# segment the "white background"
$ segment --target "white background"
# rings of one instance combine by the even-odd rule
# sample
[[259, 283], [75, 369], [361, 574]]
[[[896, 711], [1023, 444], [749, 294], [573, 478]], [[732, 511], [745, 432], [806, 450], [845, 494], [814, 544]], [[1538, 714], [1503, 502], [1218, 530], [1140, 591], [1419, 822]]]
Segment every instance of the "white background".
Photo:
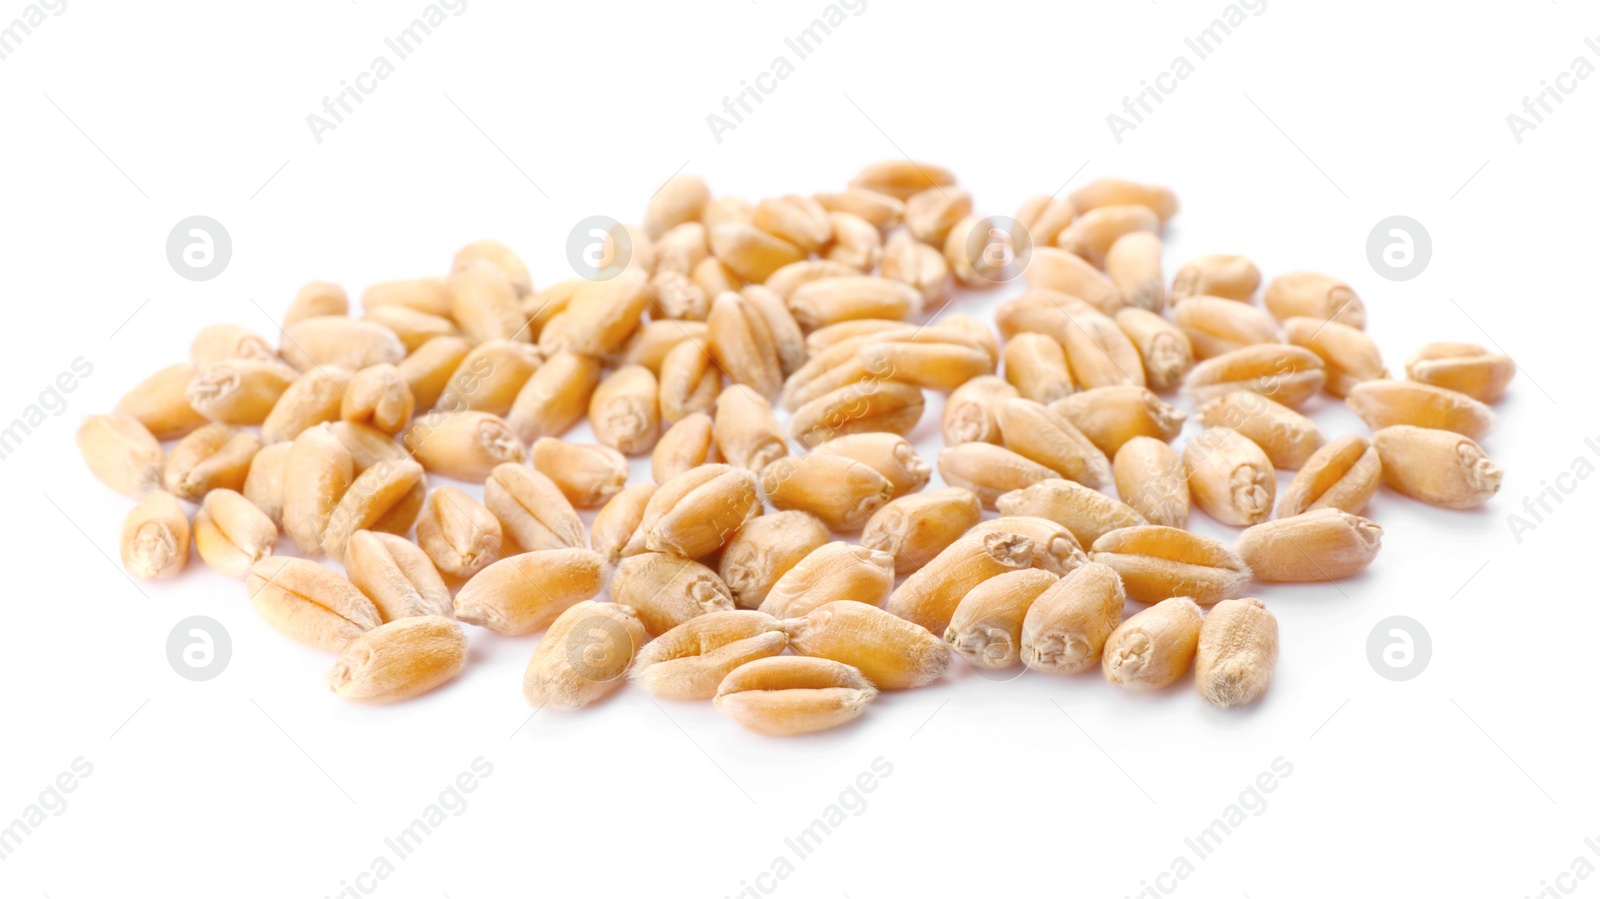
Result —
[[[1596, 484], [1583, 480], [1545, 522], [1516, 540], [1506, 518], [1600, 440], [1595, 404], [1594, 150], [1600, 79], [1586, 81], [1518, 144], [1505, 117], [1587, 50], [1600, 18], [1577, 3], [1274, 3], [1247, 21], [1120, 145], [1105, 120], [1225, 8], [1222, 2], [979, 4], [870, 0], [719, 144], [705, 122], [824, 8], [821, 2], [518, 4], [469, 0], [319, 145], [305, 122], [425, 6], [422, 2], [70, 3], [0, 61], [0, 266], [7, 318], [0, 420], [10, 421], [80, 355], [94, 371], [1, 466], [7, 572], [0, 652], [5, 714], [0, 826], [82, 756], [94, 771], [0, 866], [4, 896], [335, 896], [478, 756], [494, 766], [465, 806], [376, 887], [376, 896], [629, 895], [887, 897], [907, 894], [1136, 896], [1280, 756], [1294, 770], [1187, 880], [1160, 882], [1183, 896], [1534, 896], [1600, 838], [1594, 745]], [[1184, 203], [1168, 234], [1168, 272], [1200, 252], [1246, 253], [1266, 271], [1325, 270], [1356, 286], [1392, 371], [1425, 340], [1463, 340], [1499, 346], [1522, 366], [1485, 448], [1508, 473], [1501, 494], [1479, 512], [1443, 513], [1384, 492], [1366, 513], [1386, 528], [1384, 551], [1365, 575], [1334, 586], [1257, 587], [1282, 625], [1282, 665], [1264, 702], [1226, 713], [1203, 704], [1188, 685], [1147, 697], [1113, 689], [1096, 675], [991, 682], [962, 667], [933, 688], [884, 696], [853, 727], [783, 742], [747, 734], [704, 704], [653, 703], [635, 689], [579, 714], [529, 713], [519, 678], [536, 641], [473, 631], [469, 668], [450, 686], [396, 709], [347, 705], [320, 687], [331, 658], [273, 633], [249, 609], [243, 588], [197, 563], [176, 582], [133, 586], [113, 561], [126, 502], [89, 477], [71, 442], [78, 417], [109, 409], [131, 384], [181, 357], [199, 325], [232, 320], [269, 334], [296, 287], [314, 277], [346, 284], [442, 272], [459, 245], [492, 235], [524, 255], [541, 286], [568, 276], [566, 233], [590, 214], [636, 220], [647, 197], [675, 170], [702, 173], [717, 192], [749, 197], [837, 188], [866, 162], [905, 154], [954, 168], [985, 212], [1011, 214], [1025, 197], [1115, 174], [1171, 185]], [[196, 213], [218, 218], [233, 236], [233, 261], [218, 279], [194, 284], [173, 274], [163, 248], [173, 224]], [[1394, 284], [1375, 275], [1364, 247], [1373, 224], [1395, 213], [1419, 219], [1433, 236], [1433, 260], [1421, 278]], [[172, 673], [164, 645], [175, 622], [201, 613], [224, 622], [235, 645], [223, 676], [197, 685]], [[1405, 684], [1379, 678], [1366, 658], [1368, 631], [1391, 614], [1420, 620], [1434, 641], [1428, 670]], [[893, 771], [787, 879], [763, 878], [785, 846], [881, 756]], [[1360, 428], [1348, 411], [1324, 398], [1313, 413], [1331, 436]], [[1013, 289], [960, 300], [980, 315]], [[918, 444], [937, 450], [936, 402]], [[1600, 896], [1600, 878], [1560, 884]], [[0, 25], [25, 7], [5, 0]]]

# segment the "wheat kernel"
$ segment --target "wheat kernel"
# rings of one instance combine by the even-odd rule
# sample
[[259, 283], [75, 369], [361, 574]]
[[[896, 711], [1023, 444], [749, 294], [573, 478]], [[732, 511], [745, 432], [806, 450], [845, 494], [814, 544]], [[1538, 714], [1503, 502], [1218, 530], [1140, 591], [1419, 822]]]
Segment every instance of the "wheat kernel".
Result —
[[893, 560], [886, 554], [868, 547], [832, 541], [809, 552], [773, 583], [759, 607], [762, 612], [781, 619], [801, 617], [825, 603], [847, 600], [880, 607], [887, 599], [894, 586]]
[[859, 530], [872, 515], [894, 496], [894, 484], [870, 466], [843, 455], [813, 454], [809, 456], [780, 458], [764, 468], [760, 475], [761, 490], [767, 501], [780, 510], [799, 510], [813, 514], [832, 530], [845, 532]]
[[330, 569], [309, 560], [288, 557], [272, 556], [257, 562], [249, 570], [247, 586], [252, 606], [271, 625], [285, 635], [313, 647], [337, 652], [343, 650], [351, 641], [382, 623], [377, 608], [353, 584]]
[[280, 530], [283, 525], [283, 508], [284, 478], [289, 454], [293, 444], [285, 442], [265, 446], [253, 456], [241, 493], [269, 517]]
[[939, 454], [937, 461], [938, 470], [947, 484], [972, 491], [984, 506], [992, 508], [999, 496], [1057, 477], [1057, 473], [1011, 450], [985, 443], [970, 443], [943, 449]]
[[1188, 337], [1196, 360], [1205, 360], [1252, 345], [1278, 342], [1278, 325], [1271, 315], [1259, 308], [1233, 300], [1217, 297], [1193, 296], [1173, 305], [1171, 312], [1172, 322]]
[[1361, 382], [1389, 378], [1376, 343], [1364, 331], [1333, 321], [1296, 317], [1284, 322], [1285, 338], [1291, 344], [1309, 349], [1322, 359], [1327, 374], [1326, 391], [1336, 397], [1344, 397]]
[[536, 649], [524, 674], [523, 691], [528, 702], [537, 708], [549, 707], [561, 710], [573, 710], [597, 701], [622, 686], [640, 648], [649, 638], [632, 609], [612, 603], [599, 603], [585, 600], [565, 609], [553, 622]]
[[466, 493], [454, 487], [445, 486], [436, 488], [429, 493], [416, 522], [416, 541], [442, 573], [459, 578], [470, 578], [490, 564], [500, 555], [503, 536], [499, 522], [489, 510]]
[[1065, 349], [1057, 340], [1046, 334], [1025, 331], [1005, 342], [1003, 368], [1006, 381], [1024, 398], [1043, 403], [1049, 403], [1072, 394], [1077, 388], [1068, 363]]
[[1115, 322], [1136, 349], [1141, 360], [1147, 386], [1156, 391], [1166, 391], [1179, 385], [1194, 363], [1193, 349], [1187, 334], [1157, 313], [1141, 308], [1126, 308], [1116, 313]]
[[612, 597], [616, 603], [632, 608], [651, 637], [658, 636], [691, 619], [710, 612], [731, 610], [735, 607], [727, 587], [712, 569], [690, 559], [659, 552], [648, 552], [622, 558], [609, 585]]
[[713, 461], [716, 455], [713, 420], [709, 415], [697, 412], [680, 419], [664, 433], [652, 453], [652, 476], [656, 482], [663, 483], [684, 472]]
[[180, 502], [170, 494], [153, 489], [141, 499], [128, 514], [121, 531], [120, 553], [124, 566], [130, 573], [143, 578], [159, 579], [173, 577], [181, 571], [187, 563], [191, 530], [189, 518]]
[[1200, 403], [1240, 390], [1256, 393], [1289, 407], [1298, 408], [1323, 388], [1327, 377], [1321, 358], [1309, 350], [1291, 345], [1265, 343], [1245, 347], [1213, 357], [1195, 366], [1184, 379], [1184, 391]]
[[724, 678], [735, 669], [751, 661], [778, 655], [788, 646], [788, 638], [777, 619], [756, 611], [736, 610], [709, 613], [686, 621], [647, 644], [638, 653], [629, 678], [653, 695], [671, 699], [712, 699]]
[[1424, 345], [1406, 361], [1406, 374], [1411, 380], [1461, 392], [1481, 402], [1493, 403], [1502, 396], [1516, 369], [1513, 359], [1502, 354], [1492, 353], [1477, 345], [1451, 342], [1438, 342]]
[[943, 633], [961, 599], [980, 583], [1005, 572], [1031, 567], [1034, 557], [1033, 541], [1019, 534], [1008, 532], [993, 532], [984, 534], [969, 534], [952, 543], [925, 566], [911, 574], [890, 596], [884, 608], [891, 613], [922, 626], [932, 633]]
[[522, 463], [528, 456], [525, 446], [506, 421], [489, 413], [466, 410], [450, 413], [436, 412], [417, 419], [405, 433], [403, 442], [415, 459], [428, 471], [461, 481], [476, 482], [484, 480], [497, 465], [509, 462]]
[[880, 690], [913, 688], [923, 686], [941, 677], [949, 666], [949, 652], [944, 643], [924, 628], [866, 603], [843, 600], [820, 605], [801, 618], [786, 620], [781, 624], [789, 637], [789, 648], [800, 656], [825, 658], [853, 666]]
[[76, 433], [76, 442], [89, 469], [100, 481], [123, 495], [138, 498], [161, 487], [164, 458], [164, 453], [158, 441], [140, 421], [127, 413], [115, 412], [110, 414], [85, 417]]
[[995, 409], [996, 421], [1006, 448], [1049, 469], [1056, 475], [1093, 487], [1100, 487], [1111, 479], [1111, 466], [1105, 454], [1061, 414], [1037, 402], [1016, 398], [1001, 401]]
[[1156, 212], [1143, 205], [1116, 205], [1086, 206], [1074, 200], [1080, 214], [1056, 236], [1055, 245], [1076, 254], [1098, 267], [1103, 267], [1105, 254], [1118, 239], [1127, 234], [1141, 231], [1160, 234], [1162, 221]]
[[767, 400], [742, 385], [730, 385], [716, 399], [713, 434], [718, 455], [730, 465], [759, 473], [768, 465], [788, 454], [786, 437]]
[[1393, 490], [1425, 503], [1451, 509], [1471, 508], [1482, 504], [1499, 491], [1504, 473], [1489, 460], [1479, 445], [1472, 439], [1453, 432], [1402, 425], [1396, 425], [1377, 431], [1371, 441], [1380, 459], [1383, 482]]
[[1118, 494], [1127, 505], [1149, 523], [1177, 528], [1186, 528], [1190, 512], [1190, 494], [1186, 472], [1181, 457], [1170, 445], [1154, 438], [1137, 436], [1119, 449], [1113, 462], [1113, 471]]
[[342, 560], [348, 539], [357, 530], [367, 529], [405, 534], [418, 518], [426, 494], [425, 475], [421, 466], [409, 459], [391, 463], [386, 460], [366, 469], [351, 482], [331, 514], [321, 540], [322, 552], [336, 560]]
[[[435, 403], [448, 410], [469, 409], [504, 416], [510, 413], [521, 390], [542, 365], [544, 357], [537, 348], [528, 343], [503, 339], [493, 339], [477, 344], [461, 357], [451, 372], [443, 390], [435, 395]], [[419, 398], [415, 406], [424, 409]], [[400, 367], [404, 379], [405, 362]]]
[[551, 356], [533, 372], [519, 390], [506, 417], [507, 423], [524, 443], [531, 445], [542, 438], [560, 436], [585, 415], [592, 395], [601, 379], [601, 364], [598, 358], [560, 351]]
[[710, 200], [710, 191], [702, 177], [692, 174], [680, 174], [669, 179], [650, 199], [643, 217], [643, 229], [653, 239], [658, 239], [671, 228], [700, 219]]
[[1328, 443], [1311, 455], [1279, 500], [1277, 514], [1280, 519], [1323, 508], [1335, 508], [1354, 514], [1361, 513], [1381, 482], [1382, 466], [1377, 452], [1367, 438], [1359, 435], [1348, 435]]
[[731, 671], [719, 686], [713, 703], [715, 708], [750, 731], [771, 736], [788, 736], [814, 732], [840, 726], [858, 717], [877, 694], [877, 690], [861, 673], [851, 666], [825, 659], [791, 656], [776, 656], [752, 661]]
[[553, 438], [545, 437], [534, 442], [531, 454], [532, 468], [550, 479], [573, 506], [579, 509], [597, 508], [602, 506], [625, 487], [628, 474], [627, 460], [620, 452], [609, 447], [571, 443]]
[[1219, 427], [1232, 429], [1258, 445], [1277, 469], [1298, 470], [1324, 444], [1325, 439], [1311, 419], [1265, 397], [1248, 391], [1238, 391], [1217, 397], [1201, 405], [1196, 412], [1197, 422], [1206, 428]]
[[1174, 528], [1152, 525], [1119, 529], [1106, 534], [1092, 544], [1089, 554], [1090, 560], [1109, 566], [1120, 574], [1129, 598], [1148, 605], [1175, 596], [1188, 596], [1204, 607], [1239, 596], [1252, 577], [1249, 567], [1227, 546], [1211, 538]]
[[1050, 408], [1064, 417], [1079, 430], [1108, 457], [1113, 457], [1123, 444], [1134, 437], [1145, 436], [1171, 441], [1180, 432], [1187, 415], [1164, 402], [1148, 389], [1131, 385], [1098, 388], [1082, 392], [1050, 404]]
[[1250, 303], [1261, 282], [1261, 270], [1246, 257], [1226, 254], [1213, 254], [1195, 258], [1183, 266], [1174, 277], [1170, 294], [1175, 303], [1192, 296], [1212, 296]]
[[751, 519], [734, 534], [722, 551], [718, 564], [718, 573], [728, 587], [737, 607], [743, 609], [759, 609], [776, 583], [816, 549], [829, 542], [829, 530], [816, 517], [802, 511], [783, 511]]
[[1269, 687], [1278, 657], [1278, 629], [1276, 619], [1259, 599], [1246, 598], [1218, 603], [1207, 615], [1200, 630], [1195, 663], [1196, 684], [1201, 696], [1214, 705], [1225, 708], [1246, 704], [1260, 697]]
[[1082, 484], [1057, 478], [1052, 478], [1000, 496], [994, 504], [1002, 515], [1044, 518], [1067, 527], [1081, 545], [1088, 546], [1110, 531], [1147, 524], [1146, 519], [1131, 507]]
[[[1119, 290], [1110, 277], [1074, 253], [1036, 242], [1023, 275], [1028, 286], [1064, 293], [1078, 298], [1107, 314], [1115, 314], [1124, 302]], [[1037, 242], [1041, 239], [1030, 231], [1030, 236]]]
[[455, 678], [465, 665], [467, 646], [466, 636], [458, 624], [442, 616], [415, 616], [396, 620], [367, 631], [347, 645], [324, 680], [329, 690], [345, 699], [364, 702], [385, 703], [409, 699], [427, 692]]
[[901, 435], [881, 432], [864, 432], [837, 437], [812, 449], [812, 455], [829, 455], [845, 457], [867, 465], [888, 480], [892, 488], [891, 499], [921, 490], [930, 479], [931, 469], [917, 453], [913, 445]]
[[624, 550], [624, 556], [645, 550], [670, 553], [689, 558], [702, 558], [720, 549], [746, 522], [760, 514], [762, 505], [756, 474], [724, 465], [706, 465], [683, 474], [662, 485], [650, 499], [635, 537]]
[[261, 447], [261, 440], [253, 434], [223, 424], [211, 424], [198, 429], [180, 439], [167, 458], [163, 473], [163, 486], [180, 499], [198, 503], [211, 491], [217, 489], [240, 490], [243, 485], [254, 457]]
[[941, 432], [946, 446], [953, 446], [974, 442], [999, 443], [1001, 438], [995, 411], [1002, 400], [1020, 396], [1020, 391], [1002, 378], [988, 375], [972, 379], [951, 393], [946, 400], [941, 419]]
[[454, 609], [457, 619], [510, 636], [533, 633], [546, 628], [565, 610], [598, 594], [603, 586], [603, 559], [596, 553], [583, 549], [558, 549], [529, 552], [501, 559], [478, 572], [455, 594]]
[[1347, 404], [1372, 430], [1377, 431], [1395, 425], [1406, 425], [1454, 432], [1476, 440], [1481, 439], [1494, 425], [1494, 414], [1487, 405], [1459, 392], [1418, 382], [1394, 380], [1375, 380], [1358, 384], [1348, 393]]
[[591, 396], [589, 407], [589, 423], [597, 441], [628, 455], [638, 455], [649, 451], [655, 444], [660, 432], [659, 389], [656, 377], [643, 365], [629, 365], [618, 369], [601, 381]]
[[190, 405], [186, 395], [187, 385], [194, 375], [195, 367], [192, 363], [184, 362], [160, 370], [132, 388], [117, 403], [114, 411], [129, 415], [145, 426], [158, 441], [177, 439], [208, 423], [208, 419]]
[[1144, 206], [1156, 213], [1161, 222], [1165, 222], [1179, 209], [1178, 201], [1174, 193], [1168, 188], [1137, 183], [1123, 179], [1106, 177], [1096, 180], [1072, 192], [1069, 197], [1074, 206], [1080, 213], [1107, 206], [1136, 205]]
[[294, 439], [284, 464], [282, 496], [282, 527], [302, 553], [320, 553], [323, 535], [334, 512], [355, 477], [355, 466], [352, 455], [333, 433], [329, 425], [323, 424], [305, 430]]
[[1140, 611], [1119, 625], [1107, 639], [1102, 656], [1102, 669], [1109, 682], [1136, 691], [1158, 690], [1177, 682], [1188, 670], [1196, 654], [1202, 623], [1200, 607], [1188, 597], [1172, 597]]
[[415, 616], [449, 616], [452, 611], [452, 599], [449, 590], [433, 563], [420, 547], [401, 536], [363, 529], [351, 535], [345, 549], [345, 565], [348, 578], [373, 602], [384, 622]]
[[557, 485], [546, 476], [530, 468], [507, 462], [493, 469], [484, 486], [484, 504], [501, 524], [503, 535], [512, 539], [523, 551], [584, 547], [588, 541], [583, 524], [578, 514]]
[[1023, 622], [1028, 609], [1038, 597], [1059, 579], [1056, 575], [1041, 569], [1034, 568], [1004, 573], [983, 582], [963, 597], [943, 635], [945, 642], [971, 665], [981, 669], [1003, 669], [1019, 664]]
[[1105, 643], [1120, 621], [1125, 600], [1124, 589], [1117, 572], [1103, 564], [1089, 563], [1043, 590], [1029, 607], [1024, 617], [1020, 641], [1022, 662], [1030, 669], [1046, 673], [1068, 675], [1084, 671], [1100, 662]]
[[1143, 231], [1128, 233], [1117, 239], [1105, 253], [1104, 269], [1128, 307], [1160, 314], [1168, 303], [1161, 261], [1163, 246], [1160, 235]]
[[981, 516], [981, 506], [973, 492], [961, 488], [946, 488], [905, 496], [888, 503], [872, 516], [864, 527], [860, 540], [862, 546], [881, 551], [893, 557], [895, 574], [905, 575], [921, 568], [977, 523]]
[[1263, 297], [1265, 308], [1280, 321], [1301, 317], [1334, 322], [1362, 330], [1367, 322], [1363, 303], [1348, 285], [1329, 276], [1313, 273], [1295, 272], [1278, 276], [1269, 283]]
[[1256, 580], [1264, 582], [1314, 582], [1338, 580], [1352, 576], [1365, 569], [1378, 554], [1383, 529], [1367, 519], [1333, 508], [1326, 508], [1252, 526], [1244, 531], [1234, 544], [1234, 550], [1250, 567]]
[[318, 366], [301, 373], [281, 394], [261, 424], [261, 441], [267, 444], [291, 441], [309, 427], [339, 420], [346, 392], [354, 373], [342, 368]]
[[1191, 494], [1195, 504], [1220, 523], [1238, 526], [1258, 524], [1270, 517], [1275, 496], [1276, 476], [1271, 461], [1262, 449], [1240, 433], [1228, 428], [1212, 427], [1188, 442], [1182, 453]]
[[624, 548], [634, 536], [643, 518], [645, 509], [657, 489], [655, 484], [646, 482], [629, 486], [617, 494], [600, 509], [595, 518], [590, 532], [590, 545], [603, 559], [606, 564], [614, 564], [622, 555]]
[[282, 328], [286, 329], [305, 319], [320, 316], [343, 316], [349, 313], [349, 301], [347, 292], [340, 285], [322, 281], [311, 281], [302, 286], [291, 300], [281, 323]]
[[192, 528], [196, 548], [201, 558], [210, 566], [228, 576], [244, 578], [254, 563], [272, 554], [278, 531], [270, 519], [243, 496], [232, 489], [218, 489], [206, 494], [202, 507], [195, 517]]

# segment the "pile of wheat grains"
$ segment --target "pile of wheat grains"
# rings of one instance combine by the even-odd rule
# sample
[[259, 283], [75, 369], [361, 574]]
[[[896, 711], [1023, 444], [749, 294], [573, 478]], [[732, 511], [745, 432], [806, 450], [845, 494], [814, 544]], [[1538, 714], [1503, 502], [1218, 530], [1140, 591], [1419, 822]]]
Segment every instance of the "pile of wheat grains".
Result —
[[[1169, 189], [1104, 178], [1063, 197], [1034, 197], [1014, 217], [980, 216], [949, 171], [925, 162], [872, 164], [838, 193], [715, 199], [699, 176], [675, 176], [649, 202], [640, 226], [617, 226], [593, 275], [536, 291], [526, 265], [505, 245], [485, 240], [460, 250], [447, 275], [369, 285], [356, 318], [342, 287], [313, 281], [294, 298], [275, 340], [228, 323], [200, 329], [188, 360], [158, 371], [76, 434], [89, 469], [109, 487], [138, 500], [122, 528], [121, 559], [140, 578], [176, 576], [194, 547], [206, 565], [243, 580], [260, 617], [289, 637], [339, 655], [325, 681], [342, 698], [380, 702], [411, 698], [459, 675], [467, 660], [465, 624], [513, 636], [539, 634], [522, 688], [536, 707], [581, 708], [630, 681], [657, 697], [706, 701], [755, 732], [797, 735], [857, 718], [879, 691], [928, 686], [960, 664], [1070, 675], [1098, 667], [1112, 685], [1157, 690], [1191, 676], [1203, 699], [1223, 707], [1249, 703], [1268, 689], [1278, 655], [1277, 622], [1249, 585], [1337, 580], [1362, 571], [1378, 553], [1382, 528], [1360, 515], [1379, 486], [1446, 509], [1478, 506], [1495, 493], [1502, 477], [1478, 444], [1515, 369], [1509, 358], [1466, 343], [1427, 344], [1391, 379], [1355, 291], [1334, 277], [1297, 271], [1270, 280], [1244, 256], [1204, 255], [1164, 275], [1162, 231], [1179, 204]], [[1298, 408], [1321, 392], [1344, 399], [1373, 433], [1328, 437]], [[947, 394], [939, 426], [947, 448], [926, 461], [905, 437], [923, 417], [925, 391]], [[1021, 291], [998, 306], [993, 325], [961, 312], [958, 292], [1008, 286]], [[1187, 530], [1191, 507], [1240, 532], [1231, 545]], [[628, 457], [650, 454], [653, 480], [629, 484]], [[1205, 429], [1178, 450], [1171, 445], [1191, 413]], [[586, 417], [596, 444], [562, 439]], [[1278, 497], [1277, 469], [1299, 472]], [[475, 495], [429, 477], [483, 485]], [[935, 467], [948, 487], [925, 491]]]

